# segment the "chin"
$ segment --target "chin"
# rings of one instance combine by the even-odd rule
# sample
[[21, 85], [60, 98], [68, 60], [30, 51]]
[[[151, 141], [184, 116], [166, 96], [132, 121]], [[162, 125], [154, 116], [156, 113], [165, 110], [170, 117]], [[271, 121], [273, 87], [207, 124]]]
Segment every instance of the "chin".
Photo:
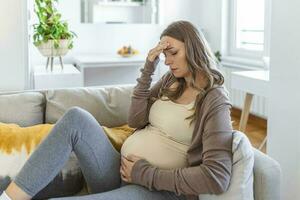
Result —
[[176, 73], [172, 72], [173, 75], [177, 78], [181, 78], [183, 76], [181, 76]]
[[172, 71], [171, 71], [173, 75], [177, 78], [181, 78], [185, 77], [184, 74], [182, 74], [178, 72], [174, 71], [176, 72]]

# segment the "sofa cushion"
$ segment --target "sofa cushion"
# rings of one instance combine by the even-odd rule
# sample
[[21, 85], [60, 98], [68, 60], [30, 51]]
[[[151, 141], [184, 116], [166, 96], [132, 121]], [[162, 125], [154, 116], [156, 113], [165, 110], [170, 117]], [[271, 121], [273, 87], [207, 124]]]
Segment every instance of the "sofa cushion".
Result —
[[114, 127], [110, 128], [103, 126], [102, 127], [104, 131], [107, 135], [110, 141], [114, 147], [119, 153], [120, 151], [122, 146], [126, 139], [131, 135], [132, 135], [135, 130], [136, 129], [129, 127], [126, 123], [125, 125], [118, 127]]
[[74, 106], [80, 107], [86, 110], [92, 114], [100, 124], [109, 127], [113, 127], [120, 126], [127, 123], [127, 120], [133, 86], [112, 86], [97, 88], [79, 88], [65, 89], [49, 90], [45, 93], [46, 95], [46, 110], [45, 117], [46, 123], [54, 123], [63, 115], [65, 111]]
[[250, 142], [247, 137], [242, 132], [236, 131], [233, 134], [233, 145], [232, 143], [233, 161], [232, 176], [228, 190], [224, 193], [220, 195], [209, 195], [207, 194], [203, 195], [199, 195], [199, 199], [204, 200], [254, 200], [253, 189], [253, 175], [254, 157], [254, 153]]
[[[48, 135], [53, 126], [52, 124], [44, 124], [32, 126], [24, 128], [19, 126], [15, 124], [8, 124], [0, 123], [0, 170], [0, 192], [5, 189], [8, 185], [16, 176], [30, 156], [38, 146], [43, 139]], [[42, 199], [50, 197], [66, 196], [75, 194], [79, 192], [83, 186], [84, 182], [82, 173], [78, 163], [77, 159], [73, 153], [68, 161], [56, 177], [42, 190], [36, 195], [34, 199]]]
[[43, 94], [36, 92], [24, 92], [26, 93], [12, 94], [0, 95], [0, 122], [9, 123], [15, 123], [20, 125], [24, 127], [43, 123], [44, 113], [44, 104], [45, 100]]

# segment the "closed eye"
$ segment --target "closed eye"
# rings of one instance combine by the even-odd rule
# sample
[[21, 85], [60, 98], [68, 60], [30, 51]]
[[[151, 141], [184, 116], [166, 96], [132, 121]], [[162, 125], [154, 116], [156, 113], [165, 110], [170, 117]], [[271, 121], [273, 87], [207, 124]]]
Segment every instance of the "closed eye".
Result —
[[165, 50], [167, 51], [163, 51], [163, 53], [165, 56], [166, 58], [167, 56], [168, 55], [175, 55], [179, 52], [177, 51], [173, 52], [169, 50]]

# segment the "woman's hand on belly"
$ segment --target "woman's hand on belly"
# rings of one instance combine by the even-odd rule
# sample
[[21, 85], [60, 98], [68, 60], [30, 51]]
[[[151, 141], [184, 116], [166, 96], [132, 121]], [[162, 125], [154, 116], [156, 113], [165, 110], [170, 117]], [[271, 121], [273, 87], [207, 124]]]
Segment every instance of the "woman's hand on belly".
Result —
[[120, 171], [122, 180], [126, 182], [130, 183], [132, 182], [131, 175], [132, 168], [135, 163], [136, 162], [141, 159], [143, 159], [144, 158], [131, 154], [129, 155], [126, 156], [128, 157], [122, 156], [121, 157], [121, 164]]

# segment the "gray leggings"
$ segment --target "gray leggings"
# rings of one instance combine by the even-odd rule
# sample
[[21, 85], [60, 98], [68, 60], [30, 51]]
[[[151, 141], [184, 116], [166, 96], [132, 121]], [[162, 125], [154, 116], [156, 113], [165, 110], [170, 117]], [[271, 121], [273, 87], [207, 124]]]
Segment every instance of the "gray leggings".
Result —
[[158, 200], [185, 200], [185, 195], [177, 196], [175, 193], [167, 191], [151, 191], [142, 186], [123, 182], [120, 177], [120, 153], [114, 148], [101, 127], [94, 117], [86, 111], [77, 107], [71, 107], [56, 124], [50, 133], [31, 156], [17, 176], [15, 182], [21, 189], [31, 196], [33, 196], [46, 186], [60, 171], [68, 159], [73, 150], [76, 155], [86, 181], [93, 194], [82, 196], [59, 198], [54, 198], [63, 200], [74, 199], [83, 200], [87, 199], [92, 200], [137, 200], [141, 199]]

